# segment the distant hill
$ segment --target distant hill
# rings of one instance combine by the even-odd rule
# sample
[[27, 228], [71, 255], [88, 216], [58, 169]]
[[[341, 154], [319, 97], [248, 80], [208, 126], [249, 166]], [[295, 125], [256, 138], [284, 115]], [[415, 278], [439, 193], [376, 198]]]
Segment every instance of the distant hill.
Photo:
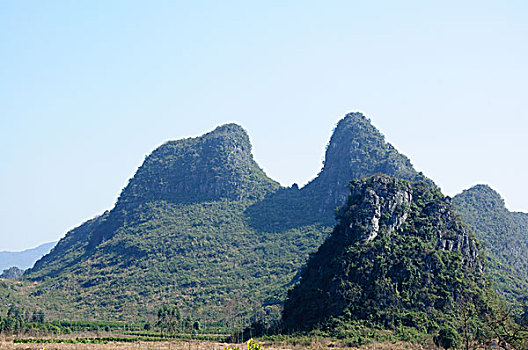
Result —
[[491, 291], [487, 289], [477, 241], [457, 215], [450, 199], [442, 195], [440, 191], [423, 182], [411, 182], [384, 175], [377, 175], [370, 178], [353, 181], [348, 202], [339, 212], [338, 223], [331, 234], [315, 254], [311, 256], [302, 272], [300, 283], [288, 294], [283, 313], [283, 325], [286, 331], [306, 331], [318, 328], [334, 333], [354, 329], [354, 325], [368, 325], [374, 328], [392, 330], [403, 326], [418, 329], [430, 334], [446, 327], [459, 328], [459, 312], [472, 309], [485, 315], [485, 295]]
[[7, 269], [2, 270], [4, 271], [0, 274], [0, 279], [5, 279], [16, 280], [22, 277], [24, 271], [15, 266], [14, 266]]
[[41, 245], [35, 248], [28, 249], [23, 251], [16, 252], [8, 251], [4, 251], [0, 252], [0, 272], [11, 267], [15, 266], [23, 270], [32, 267], [35, 262], [50, 251], [56, 244], [58, 242], [49, 242]]
[[393, 175], [432, 182], [414, 170], [409, 160], [394, 149], [361, 113], [347, 114], [338, 124], [327, 148], [325, 165], [319, 176], [303, 188], [281, 188], [277, 182], [269, 178], [254, 161], [248, 135], [239, 125], [231, 124], [221, 126], [203, 136], [168, 142], [149, 155], [119, 197], [114, 208], [68, 232], [52, 251], [26, 272], [25, 279], [42, 282], [35, 294], [49, 312], [74, 310], [79, 317], [110, 314], [113, 318], [144, 317], [162, 303], [172, 303], [204, 320], [221, 320], [230, 324], [235, 319], [251, 315], [262, 318], [277, 316], [287, 290], [295, 282], [300, 268], [310, 253], [315, 251], [327, 236], [335, 223], [334, 210], [345, 201], [348, 181], [356, 177], [370, 176], [383, 171]]
[[468, 224], [479, 240], [483, 243], [487, 256], [487, 273], [499, 292], [512, 301], [516, 298], [524, 298], [528, 296], [528, 214], [508, 211], [503, 200], [499, 194], [487, 185], [477, 185], [464, 191], [453, 198], [455, 204], [464, 221]]

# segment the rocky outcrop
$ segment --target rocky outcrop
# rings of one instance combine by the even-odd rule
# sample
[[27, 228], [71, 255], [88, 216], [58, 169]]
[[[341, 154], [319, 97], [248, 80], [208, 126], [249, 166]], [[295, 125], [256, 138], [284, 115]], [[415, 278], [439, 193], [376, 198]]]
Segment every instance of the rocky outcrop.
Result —
[[442, 195], [439, 190], [424, 182], [412, 182], [385, 175], [376, 175], [370, 178], [351, 181], [348, 201], [338, 214], [338, 222], [331, 235], [308, 261], [299, 283], [289, 294], [284, 306], [283, 319], [286, 330], [308, 330], [339, 319], [344, 322], [366, 320], [377, 322], [382, 327], [391, 327], [402, 322], [418, 327], [424, 319], [437, 323], [456, 308], [457, 301], [462, 299], [483, 304], [470, 298], [480, 298], [475, 291], [486, 288], [482, 265], [477, 242], [467, 227], [460, 221], [449, 198]]
[[377, 237], [380, 232], [380, 220], [384, 217], [389, 217], [385, 230], [386, 234], [390, 234], [400, 227], [406, 221], [408, 214], [406, 208], [410, 207], [412, 199], [412, 189], [409, 183], [400, 188], [393, 190], [389, 188], [392, 178], [383, 176], [377, 176], [376, 186], [370, 187], [365, 187], [359, 182], [355, 182], [351, 190], [353, 196], [362, 198], [362, 200], [349, 209], [362, 214], [360, 215], [353, 215], [351, 221], [346, 229], [346, 234], [351, 234], [356, 231], [356, 227], [365, 227], [359, 238], [361, 240], [371, 241]]
[[[344, 231], [348, 235], [358, 235], [354, 239], [369, 241], [374, 240], [381, 232], [385, 235], [395, 234], [406, 222], [412, 212], [416, 210], [416, 202], [413, 208], [413, 199], [420, 199], [420, 195], [415, 193], [416, 189], [411, 182], [400, 181], [393, 177], [382, 175], [377, 175], [366, 181], [353, 181], [351, 185], [351, 200], [346, 210], [349, 214], [350, 222]], [[421, 208], [420, 216], [426, 217], [428, 222], [436, 234], [437, 248], [449, 251], [460, 251], [466, 262], [470, 264], [480, 264], [477, 243], [467, 226], [463, 224], [455, 212], [452, 200], [448, 197], [440, 196]]]
[[422, 180], [434, 185], [431, 180], [415, 170], [409, 159], [404, 155], [398, 152], [370, 122], [363, 114], [357, 112], [348, 114], [338, 122], [326, 150], [324, 166], [319, 175], [302, 189], [308, 195], [318, 204], [318, 212], [333, 216], [334, 210], [345, 203], [349, 192], [347, 185], [353, 179], [358, 179], [379, 174], [385, 174], [412, 181]]

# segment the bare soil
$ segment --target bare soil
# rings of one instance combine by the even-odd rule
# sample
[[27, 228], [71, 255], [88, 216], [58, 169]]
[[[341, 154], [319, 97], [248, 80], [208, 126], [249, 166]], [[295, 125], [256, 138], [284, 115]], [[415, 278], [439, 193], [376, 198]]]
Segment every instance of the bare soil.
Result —
[[[208, 341], [177, 341], [155, 342], [142, 342], [128, 343], [110, 342], [106, 344], [48, 344], [44, 343], [40, 344], [15, 344], [12, 338], [0, 338], [0, 350], [85, 350], [184, 350], [224, 350], [227, 344]], [[330, 350], [352, 349], [343, 347], [338, 344], [326, 342], [324, 343], [313, 343], [309, 345], [298, 345], [294, 346], [290, 345], [263, 344], [264, 350], [299, 350], [303, 349], [318, 350]], [[375, 343], [362, 346], [358, 350], [421, 350], [434, 349], [411, 343], [400, 342], [398, 343]], [[236, 348], [240, 350], [246, 350], [246, 344], [229, 344], [232, 348]]]

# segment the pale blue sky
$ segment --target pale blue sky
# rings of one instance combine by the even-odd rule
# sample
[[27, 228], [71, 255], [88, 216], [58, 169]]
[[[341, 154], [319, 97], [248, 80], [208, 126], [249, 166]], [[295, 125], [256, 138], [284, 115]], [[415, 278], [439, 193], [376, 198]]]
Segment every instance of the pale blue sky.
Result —
[[36, 1], [4, 0], [0, 2], [0, 250], [20, 250], [62, 237], [67, 230], [112, 207], [119, 193], [146, 155], [164, 141], [202, 134], [225, 122], [237, 122], [249, 131], [256, 159], [268, 175], [285, 185], [305, 183], [319, 172], [327, 141], [336, 122], [348, 111], [363, 111], [399, 150], [409, 156], [416, 168], [428, 175], [450, 196], [477, 183], [488, 183], [503, 195], [510, 209], [528, 211], [527, 161], [528, 1], [264, 1]]

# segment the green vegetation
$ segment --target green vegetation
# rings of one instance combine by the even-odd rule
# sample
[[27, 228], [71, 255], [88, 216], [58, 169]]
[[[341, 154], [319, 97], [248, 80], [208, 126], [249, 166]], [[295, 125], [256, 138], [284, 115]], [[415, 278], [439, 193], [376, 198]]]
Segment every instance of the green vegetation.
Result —
[[[242, 128], [233, 124], [224, 125], [201, 137], [168, 142], [151, 153], [123, 191], [113, 209], [69, 232], [52, 251], [25, 273], [25, 280], [38, 281], [29, 298], [37, 305], [45, 307], [51, 319], [61, 319], [71, 312], [80, 320], [87, 319], [103, 320], [120, 319], [130, 322], [147, 319], [164, 304], [173, 305], [192, 318], [206, 323], [217, 322], [230, 329], [238, 329], [250, 323], [260, 322], [269, 326], [278, 318], [285, 293], [297, 279], [300, 268], [310, 253], [317, 249], [334, 226], [334, 210], [346, 196], [342, 194], [350, 178], [369, 175], [384, 170], [415, 179], [424, 177], [413, 170], [409, 160], [385, 142], [382, 135], [360, 114], [349, 114], [338, 125], [327, 151], [327, 161], [319, 177], [305, 188], [280, 189], [276, 182], [268, 178], [253, 160], [249, 138]], [[331, 205], [319, 206], [335, 180], [340, 187]], [[354, 162], [371, 164], [354, 169]]]
[[289, 294], [284, 306], [283, 327], [287, 332], [319, 329], [344, 338], [353, 338], [366, 332], [389, 330], [393, 335], [404, 334], [410, 330], [424, 334], [437, 335], [440, 342], [454, 346], [450, 331], [454, 329], [456, 334], [471, 333], [473, 338], [484, 327], [485, 317], [491, 310], [489, 299], [494, 296], [486, 283], [476, 241], [458, 218], [449, 200], [436, 189], [423, 182], [412, 183], [392, 177], [378, 175], [364, 180], [352, 181], [349, 201], [339, 212], [337, 225], [331, 235], [308, 262], [302, 273], [301, 281]]
[[518, 299], [523, 300], [528, 294], [528, 213], [513, 213], [508, 211], [505, 206], [504, 201], [497, 192], [485, 185], [477, 185], [455, 196], [453, 201], [464, 222], [468, 224], [477, 237], [484, 245], [487, 257], [486, 273], [492, 282], [496, 290], [508, 300], [513, 301]]
[[[60, 332], [87, 327], [113, 330], [112, 321], [120, 320], [119, 326], [131, 337], [162, 338], [196, 336], [201, 332], [228, 333], [233, 341], [255, 337], [296, 337], [277, 334], [281, 307], [289, 289], [302, 279], [289, 296], [283, 320], [286, 329], [307, 331], [300, 337], [334, 336], [356, 345], [372, 341], [408, 340], [431, 343], [434, 337], [438, 345], [450, 348], [475, 336], [478, 329], [491, 330], [500, 321], [481, 318], [483, 310], [496, 304], [481, 274], [484, 268], [503, 295], [521, 295], [526, 286], [526, 275], [528, 215], [508, 212], [482, 198], [464, 193], [455, 198], [457, 209], [490, 251], [487, 265], [482, 265], [476, 243], [432, 181], [414, 170], [409, 159], [395, 150], [362, 114], [352, 112], [338, 123], [327, 149], [324, 167], [315, 179], [303, 188], [282, 188], [262, 171], [253, 159], [248, 136], [240, 126], [228, 124], [200, 137], [168, 142], [150, 154], [118, 198], [114, 208], [68, 232], [52, 251], [25, 273], [22, 281], [0, 281], [0, 314], [6, 318], [10, 306], [24, 306], [31, 310], [46, 310], [46, 327], [56, 327]], [[394, 176], [387, 184], [386, 191], [360, 206], [362, 196], [351, 196], [347, 207], [338, 213], [339, 224], [334, 230], [336, 209], [347, 201], [349, 181], [380, 173]], [[390, 210], [386, 208], [388, 193], [413, 192], [412, 202], [407, 196], [398, 199]], [[517, 309], [508, 318], [508, 330], [520, 323]], [[380, 215], [366, 219], [375, 203], [384, 209]], [[353, 232], [346, 228], [352, 219], [358, 221]], [[306, 259], [318, 249], [305, 268], [301, 269]], [[355, 181], [357, 191], [365, 182]], [[367, 233], [367, 239], [353, 239]]]
[[416, 171], [407, 157], [399, 152], [390, 144], [386, 142], [384, 137], [370, 122], [367, 118], [360, 113], [350, 113], [337, 124], [326, 150], [324, 165], [318, 176], [301, 189], [295, 185], [288, 189], [283, 189], [254, 204], [249, 210], [251, 222], [257, 229], [268, 232], [275, 232], [302, 225], [320, 223], [330, 226], [335, 225], [335, 211], [345, 203], [349, 192], [347, 185], [352, 180], [370, 176], [380, 173], [390, 175], [413, 181], [424, 181], [434, 187], [433, 182], [422, 174]]

